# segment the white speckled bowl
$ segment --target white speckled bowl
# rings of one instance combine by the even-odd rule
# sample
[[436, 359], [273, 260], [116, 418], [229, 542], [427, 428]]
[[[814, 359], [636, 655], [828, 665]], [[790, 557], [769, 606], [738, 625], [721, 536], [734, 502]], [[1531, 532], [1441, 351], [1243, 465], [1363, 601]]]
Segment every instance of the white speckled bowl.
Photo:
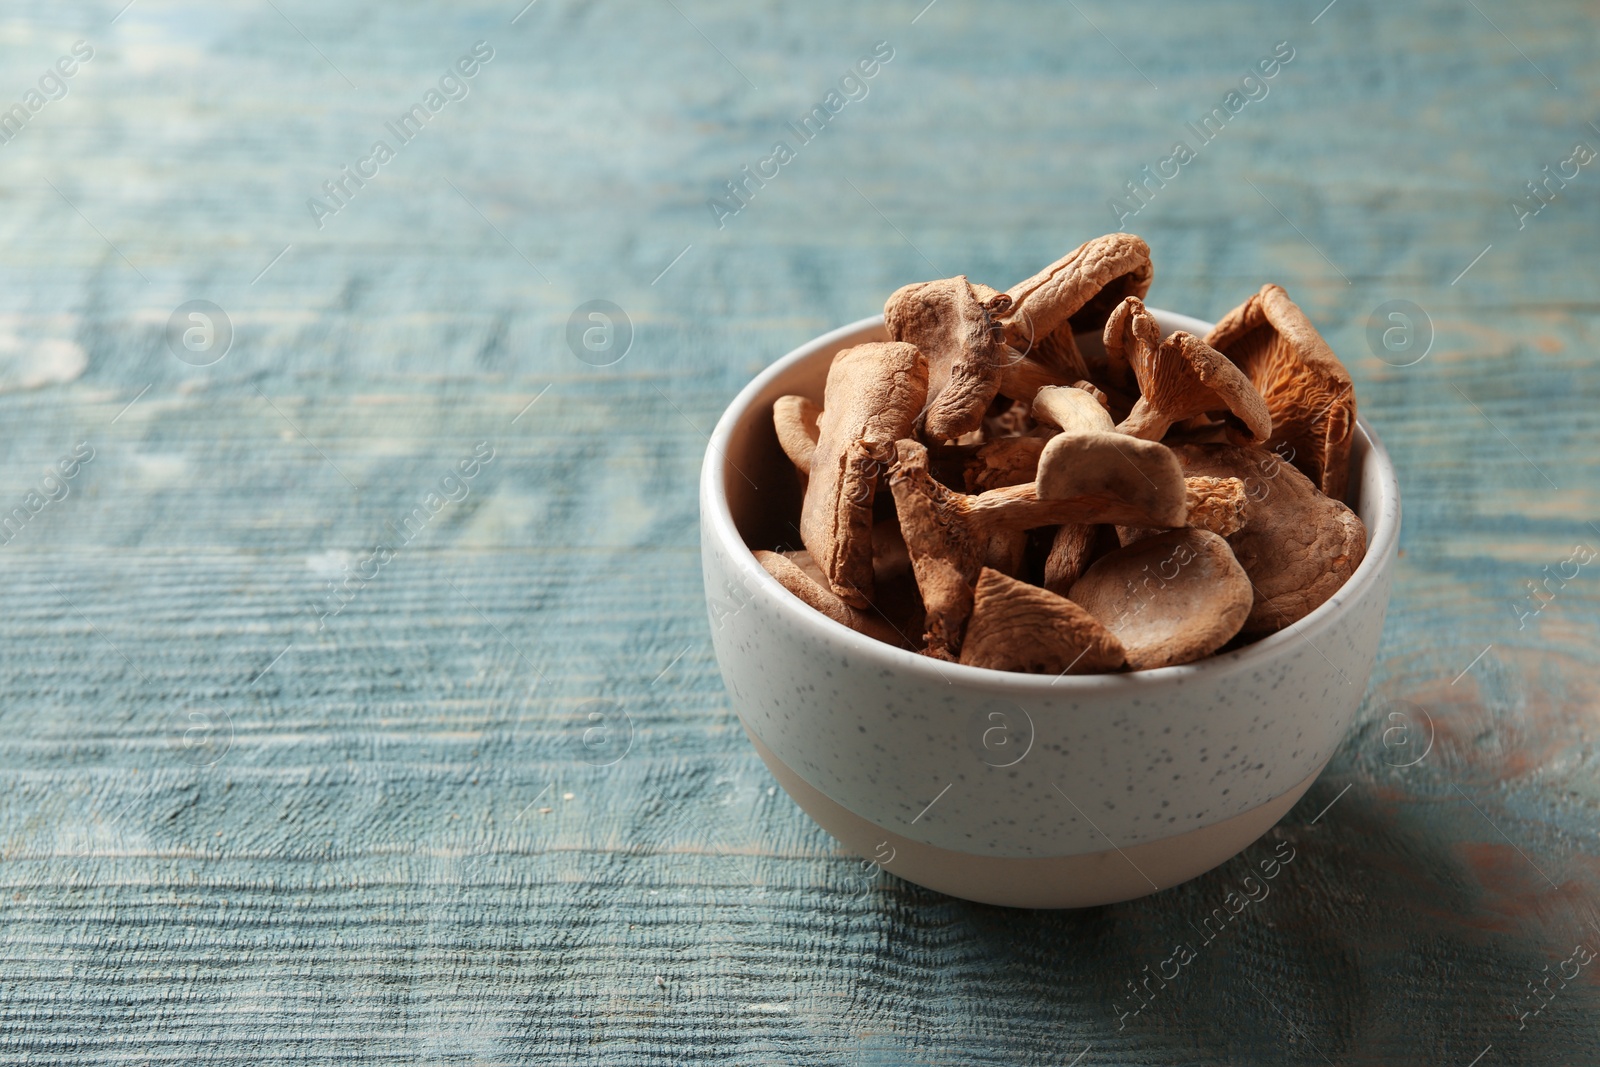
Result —
[[[971, 900], [1021, 907], [1080, 907], [1131, 899], [1185, 881], [1231, 858], [1263, 834], [1302, 796], [1336, 749], [1363, 697], [1382, 630], [1400, 524], [1399, 490], [1389, 457], [1366, 423], [1359, 424], [1352, 453], [1351, 503], [1367, 525], [1370, 543], [1363, 563], [1337, 595], [1290, 629], [1200, 663], [1133, 673], [1049, 678], [942, 663], [861, 635], [807, 607], [764, 572], [749, 549], [797, 542], [798, 482], [776, 441], [769, 411], [777, 396], [800, 393], [820, 402], [827, 369], [837, 350], [886, 336], [880, 316], [820, 336], [776, 362], [740, 392], [715, 427], [703, 466], [700, 490], [703, 568], [716, 654], [734, 708], [762, 759], [794, 800], [847, 847], [909, 881]], [[1207, 333], [1205, 322], [1152, 309], [1164, 329]]]

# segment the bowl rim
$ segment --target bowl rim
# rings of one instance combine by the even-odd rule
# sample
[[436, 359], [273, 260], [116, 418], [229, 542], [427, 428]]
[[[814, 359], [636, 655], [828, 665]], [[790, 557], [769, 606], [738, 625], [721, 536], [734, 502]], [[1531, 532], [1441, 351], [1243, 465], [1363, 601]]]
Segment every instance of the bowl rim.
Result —
[[[732, 560], [747, 588], [764, 589], [775, 607], [823, 639], [886, 668], [913, 672], [928, 681], [996, 689], [1018, 696], [1077, 695], [1136, 687], [1172, 686], [1259, 669], [1302, 641], [1327, 659], [1311, 638], [1356, 603], [1383, 577], [1397, 545], [1401, 521], [1399, 485], [1391, 458], [1380, 439], [1360, 415], [1356, 430], [1365, 440], [1367, 464], [1376, 463], [1378, 498], [1374, 503], [1375, 522], [1368, 530], [1367, 552], [1358, 568], [1328, 600], [1293, 624], [1237, 650], [1186, 664], [1137, 671], [1049, 676], [942, 661], [868, 637], [810, 607], [786, 589], [762, 567], [734, 524], [726, 493], [728, 468], [727, 451], [734, 428], [748, 415], [757, 396], [796, 365], [863, 332], [885, 325], [880, 313], [831, 330], [796, 347], [755, 376], [729, 403], [710, 435], [701, 470], [700, 489], [702, 537], [714, 536]], [[1208, 332], [1212, 324], [1187, 315], [1150, 307], [1151, 314], [1197, 334]]]

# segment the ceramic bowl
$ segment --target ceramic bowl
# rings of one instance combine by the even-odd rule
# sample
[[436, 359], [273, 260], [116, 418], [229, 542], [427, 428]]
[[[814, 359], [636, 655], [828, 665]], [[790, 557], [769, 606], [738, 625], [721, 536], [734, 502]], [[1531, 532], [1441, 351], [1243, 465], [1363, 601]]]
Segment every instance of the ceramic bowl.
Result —
[[[1238, 854], [1273, 826], [1307, 790], [1336, 749], [1363, 699], [1383, 627], [1400, 524], [1399, 489], [1389, 457], [1366, 422], [1355, 433], [1349, 503], [1367, 524], [1369, 546], [1363, 563], [1336, 595], [1292, 627], [1240, 649], [1188, 665], [1135, 672], [1051, 678], [940, 662], [859, 634], [809, 608], [763, 571], [750, 549], [797, 544], [799, 482], [776, 440], [770, 410], [776, 397], [797, 393], [819, 401], [833, 354], [858, 343], [887, 339], [880, 316], [822, 335], [774, 363], [739, 393], [711, 434], [700, 483], [702, 558], [714, 648], [732, 705], [761, 758], [792, 799], [847, 848], [906, 880], [969, 900], [1020, 907], [1082, 907], [1136, 898], [1188, 880]], [[1165, 332], [1183, 328], [1204, 337], [1208, 323], [1152, 309]]]

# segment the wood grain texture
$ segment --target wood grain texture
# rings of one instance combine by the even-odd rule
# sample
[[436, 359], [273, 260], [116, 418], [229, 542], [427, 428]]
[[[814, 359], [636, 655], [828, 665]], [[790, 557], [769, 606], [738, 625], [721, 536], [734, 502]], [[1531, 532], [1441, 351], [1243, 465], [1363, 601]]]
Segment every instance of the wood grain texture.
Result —
[[[1593, 11], [1579, 2], [1186, 4], [582, 2], [321, 5], [71, 1], [20, 8], [0, 20], [0, 103], [16, 102], [80, 38], [96, 54], [0, 153], [0, 514], [9, 513], [79, 441], [95, 455], [0, 551], [0, 1063], [1223, 1064], [1593, 1064], [1600, 1055], [1600, 967], [1530, 998], [1580, 943], [1600, 950], [1599, 568], [1584, 566], [1529, 617], [1526, 585], [1600, 538], [1595, 273], [1600, 171], [1589, 165], [1521, 228], [1508, 202], [1581, 140], [1600, 149]], [[695, 477], [711, 423], [751, 374], [816, 333], [873, 312], [899, 284], [959, 272], [1003, 287], [1118, 222], [1108, 204], [1282, 40], [1295, 58], [1123, 226], [1153, 247], [1152, 304], [1214, 319], [1267, 281], [1283, 283], [1343, 357], [1402, 477], [1406, 532], [1380, 661], [1358, 724], [1322, 779], [1269, 837], [1212, 874], [1142, 901], [1076, 913], [1017, 912], [959, 902], [862, 869], [777, 790], [731, 715], [710, 650], [698, 565]], [[306, 204], [480, 39], [496, 50], [478, 76], [319, 230]], [[894, 58], [721, 229], [708, 205], [882, 40]], [[317, 619], [328, 581], [367, 557], [481, 441], [495, 458], [332, 617]], [[205, 368], [174, 359], [162, 332], [174, 308], [196, 298], [221, 304], [237, 332], [227, 357]], [[635, 334], [625, 359], [594, 367], [567, 348], [567, 317], [593, 298], [625, 307]], [[1427, 358], [1377, 356], [1366, 339], [1373, 310], [1394, 299], [1423, 306], [1434, 331]], [[1197, 929], [1277, 842], [1296, 858], [1209, 943]], [[1158, 970], [1179, 941], [1197, 954], [1136, 1016], [1129, 985]]]

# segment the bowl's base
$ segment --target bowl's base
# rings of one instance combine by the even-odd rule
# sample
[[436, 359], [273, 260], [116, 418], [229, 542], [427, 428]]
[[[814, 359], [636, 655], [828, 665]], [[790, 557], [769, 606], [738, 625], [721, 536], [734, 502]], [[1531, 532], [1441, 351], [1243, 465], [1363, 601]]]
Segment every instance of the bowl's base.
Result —
[[1320, 774], [1322, 766], [1277, 797], [1253, 809], [1204, 828], [1124, 848], [1069, 856], [1029, 859], [969, 854], [914, 841], [878, 826], [834, 802], [795, 773], [745, 725], [745, 731], [766, 765], [789, 795], [815, 821], [850, 850], [881, 865], [895, 875], [928, 888], [976, 902], [1023, 908], [1070, 908], [1102, 905], [1138, 898], [1187, 881], [1234, 857], [1271, 828], [1300, 798]]

